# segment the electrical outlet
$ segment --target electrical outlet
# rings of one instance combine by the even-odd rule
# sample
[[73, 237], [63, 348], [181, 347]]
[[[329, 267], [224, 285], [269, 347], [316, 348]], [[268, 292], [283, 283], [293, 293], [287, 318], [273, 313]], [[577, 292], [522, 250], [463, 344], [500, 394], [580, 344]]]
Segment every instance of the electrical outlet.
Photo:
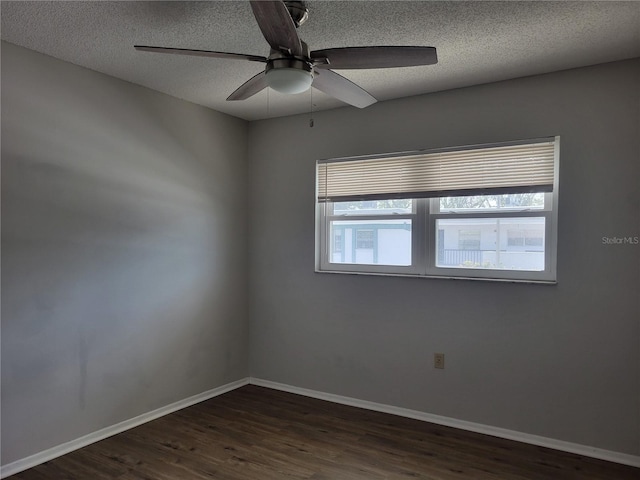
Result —
[[435, 353], [434, 356], [434, 367], [440, 369], [444, 369], [444, 354], [442, 353]]

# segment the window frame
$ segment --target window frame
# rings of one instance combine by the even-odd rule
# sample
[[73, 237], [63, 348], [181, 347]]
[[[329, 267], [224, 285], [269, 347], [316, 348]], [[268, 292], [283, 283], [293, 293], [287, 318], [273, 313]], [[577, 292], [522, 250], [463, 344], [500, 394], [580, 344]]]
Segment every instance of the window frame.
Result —
[[[420, 278], [440, 278], [553, 284], [557, 283], [557, 251], [560, 136], [546, 138], [473, 146], [477, 148], [535, 143], [547, 140], [554, 142], [553, 179], [553, 191], [544, 193], [544, 207], [533, 209], [508, 208], [503, 210], [439, 212], [439, 197], [413, 199], [413, 214], [392, 214], [358, 215], [338, 216], [333, 214], [333, 202], [320, 202], [316, 193], [316, 273], [329, 273], [371, 274], [397, 276], [408, 276]], [[544, 246], [544, 259], [545, 269], [541, 271], [451, 267], [436, 267], [437, 255], [437, 220], [455, 218], [518, 218], [520, 217], [543, 217], [545, 221]], [[406, 266], [392, 265], [344, 263], [333, 263], [329, 261], [331, 241], [331, 221], [346, 220], [390, 220], [411, 219], [411, 265]], [[389, 157], [412, 154], [417, 152], [405, 152], [386, 155]], [[470, 149], [470, 146], [462, 146], [460, 150]], [[383, 157], [385, 155], [376, 155], [369, 158]], [[343, 248], [346, 248], [345, 240], [343, 237]], [[526, 235], [523, 229], [523, 243]], [[428, 150], [416, 153], [428, 153]]]

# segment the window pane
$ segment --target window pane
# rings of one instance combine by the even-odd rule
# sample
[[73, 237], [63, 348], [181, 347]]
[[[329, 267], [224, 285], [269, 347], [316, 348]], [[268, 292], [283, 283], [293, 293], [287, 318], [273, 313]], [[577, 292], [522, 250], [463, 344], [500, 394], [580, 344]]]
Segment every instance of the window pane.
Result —
[[446, 197], [440, 198], [440, 212], [465, 210], [478, 211], [509, 210], [538, 209], [544, 209], [544, 192], [537, 192], [535, 193], [508, 194], [502, 195], [487, 195], [456, 197]]
[[329, 254], [329, 263], [336, 263], [382, 265], [397, 265], [406, 266], [411, 265], [411, 233], [412, 221], [407, 219], [400, 219], [396, 220], [355, 220], [351, 221], [347, 220], [334, 221], [330, 222], [330, 236], [333, 240]]
[[436, 223], [437, 239], [436, 266], [448, 268], [468, 268], [537, 271], [543, 271], [545, 267], [545, 217], [504, 218], [472, 218], [438, 219]]
[[381, 215], [404, 214], [409, 214], [413, 213], [413, 207], [414, 201], [411, 199], [392, 199], [388, 200], [359, 201], [345, 202], [337, 202], [333, 203], [333, 215]]

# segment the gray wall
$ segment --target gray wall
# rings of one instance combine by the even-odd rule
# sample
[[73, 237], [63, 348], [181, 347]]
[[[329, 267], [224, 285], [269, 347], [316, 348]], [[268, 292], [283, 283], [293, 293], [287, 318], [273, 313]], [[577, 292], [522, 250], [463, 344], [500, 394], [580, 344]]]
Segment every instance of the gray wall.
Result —
[[247, 376], [248, 343], [246, 253], [247, 126], [246, 122], [8, 44], [2, 43], [2, 461], [3, 465], [157, 408]]
[[[640, 454], [640, 245], [603, 245], [602, 237], [640, 236], [640, 127], [639, 110], [640, 62], [635, 60], [386, 102], [361, 110], [347, 108], [315, 114], [315, 128], [309, 128], [306, 115], [251, 123], [249, 132], [250, 188], [250, 362], [252, 377], [416, 410], [636, 455]], [[314, 161], [324, 158], [523, 139], [561, 135], [558, 286], [328, 274], [314, 273]], [[446, 353], [446, 370], [433, 370], [433, 352]]]

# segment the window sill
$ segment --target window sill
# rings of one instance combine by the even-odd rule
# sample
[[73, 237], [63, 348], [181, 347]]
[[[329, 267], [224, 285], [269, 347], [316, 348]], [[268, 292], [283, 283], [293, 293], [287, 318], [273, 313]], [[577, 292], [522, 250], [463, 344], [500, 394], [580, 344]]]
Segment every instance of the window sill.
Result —
[[557, 285], [557, 280], [537, 280], [515, 279], [498, 278], [478, 277], [453, 276], [439, 275], [424, 275], [408, 274], [392, 273], [370, 272], [337, 271], [335, 270], [320, 270], [316, 269], [314, 273], [327, 274], [356, 275], [367, 276], [400, 277], [426, 279], [455, 280], [460, 280], [505, 283], [531, 284], [542, 285]]

